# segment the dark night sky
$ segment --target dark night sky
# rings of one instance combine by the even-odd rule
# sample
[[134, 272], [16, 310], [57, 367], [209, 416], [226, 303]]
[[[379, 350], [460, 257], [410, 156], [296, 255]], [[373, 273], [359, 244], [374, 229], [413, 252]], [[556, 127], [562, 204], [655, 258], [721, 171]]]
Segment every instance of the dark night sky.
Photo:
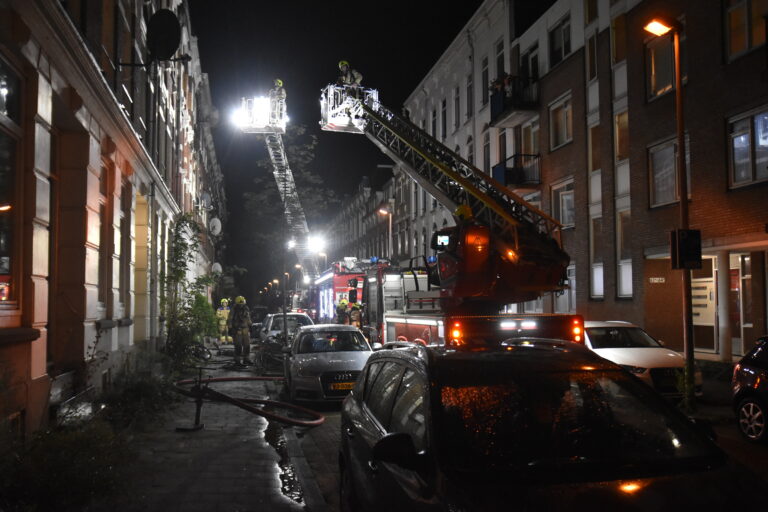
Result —
[[[392, 163], [364, 136], [322, 132], [319, 128], [319, 97], [321, 88], [336, 79], [338, 60], [345, 59], [364, 75], [363, 86], [378, 88], [382, 102], [398, 112], [402, 104], [483, 1], [465, 0], [452, 2], [424, 0], [369, 2], [341, 2], [298, 0], [268, 2], [260, 0], [190, 0], [193, 31], [198, 38], [203, 71], [209, 74], [214, 105], [219, 109], [221, 122], [214, 132], [217, 154], [225, 179], [230, 218], [227, 224], [231, 250], [226, 262], [251, 269], [247, 281], [265, 282], [276, 270], [259, 268], [258, 255], [245, 253], [238, 242], [242, 235], [242, 192], [252, 186], [255, 160], [267, 156], [263, 142], [252, 135], [242, 135], [229, 124], [230, 113], [239, 103], [241, 97], [266, 94], [276, 76], [283, 79], [287, 93], [288, 114], [292, 122], [305, 124], [320, 138], [312, 171], [321, 175], [326, 183], [342, 195], [354, 192], [363, 175], [369, 175], [374, 184], [382, 184], [388, 171], [376, 169], [376, 165]], [[310, 230], [316, 227], [309, 218]]]

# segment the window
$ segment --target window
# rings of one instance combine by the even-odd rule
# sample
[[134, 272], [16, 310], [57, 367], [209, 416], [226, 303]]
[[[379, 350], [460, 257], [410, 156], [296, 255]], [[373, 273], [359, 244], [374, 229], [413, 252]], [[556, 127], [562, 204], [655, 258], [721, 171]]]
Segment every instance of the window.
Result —
[[586, 25], [597, 19], [598, 12], [597, 7], [597, 0], [584, 0], [585, 24]]
[[467, 119], [471, 118], [473, 114], [473, 108], [474, 104], [473, 102], [474, 98], [473, 79], [472, 74], [467, 75], [466, 98], [466, 115]]
[[488, 132], [486, 131], [483, 136], [483, 171], [487, 173], [490, 172], [490, 137]]
[[[675, 85], [673, 36], [669, 33], [663, 36], [650, 39], [646, 45], [646, 68], [647, 94], [649, 99], [657, 97], [673, 90]], [[687, 79], [686, 39], [684, 31], [680, 36], [681, 68], [683, 80]]]
[[498, 138], [498, 162], [502, 163], [506, 162], [507, 158], [507, 145], [506, 130], [500, 128]]
[[586, 56], [587, 62], [587, 80], [590, 81], [597, 77], [597, 47], [596, 40], [598, 36], [594, 35], [588, 38], [587, 45], [587, 52]]
[[626, 56], [626, 16], [623, 14], [613, 19], [611, 23], [611, 39], [612, 59], [612, 63], [615, 64], [625, 60]]
[[[649, 149], [649, 158], [651, 186], [651, 207], [659, 206], [676, 202], [679, 198], [679, 194], [677, 186], [676, 144], [674, 140], [660, 144]], [[688, 171], [688, 188], [690, 191], [690, 175]], [[689, 170], [690, 166], [686, 164], [686, 169]], [[686, 153], [686, 161], [690, 158]], [[688, 144], [686, 140], [686, 148]]]
[[417, 452], [426, 448], [426, 422], [424, 401], [427, 390], [425, 383], [414, 371], [407, 369], [403, 375], [402, 382], [396, 396], [393, 408], [391, 425], [387, 428], [389, 432], [405, 433], [410, 434]]
[[484, 106], [488, 103], [489, 99], [489, 89], [490, 83], [489, 79], [488, 58], [484, 57], [481, 62], [481, 75], [482, 97], [482, 105]]
[[454, 131], [458, 130], [460, 126], [461, 122], [460, 105], [460, 90], [459, 86], [456, 86], [454, 92]]
[[444, 140], [447, 135], [447, 100], [443, 97], [441, 104], [441, 139]]
[[15, 300], [17, 283], [14, 277], [17, 264], [15, 258], [17, 251], [15, 245], [15, 212], [20, 208], [15, 191], [18, 165], [18, 143], [22, 134], [20, 125], [21, 107], [21, 81], [17, 74], [1, 59], [0, 60], [0, 108], [0, 303]]
[[567, 275], [566, 288], [563, 293], [555, 295], [555, 313], [576, 313], [576, 279], [575, 266], [572, 264], [567, 267]]
[[473, 139], [470, 135], [467, 140], [467, 160], [470, 165], [474, 166], [474, 144]]
[[632, 264], [631, 241], [631, 215], [629, 210], [626, 210], [617, 212], [617, 239], [618, 273], [618, 296], [623, 297], [631, 297], [633, 292], [632, 281]]
[[369, 392], [366, 393], [366, 403], [370, 411], [384, 428], [388, 427], [393, 402], [400, 380], [402, 369], [398, 364], [391, 362], [385, 362], [375, 378]]
[[603, 273], [603, 258], [602, 249], [604, 246], [603, 242], [602, 221], [602, 217], [592, 217], [590, 225], [590, 249], [591, 271], [591, 281], [590, 296], [594, 298], [600, 298], [604, 296]]
[[756, 114], [733, 121], [729, 125], [730, 178], [731, 186], [739, 186], [761, 181], [768, 180], [768, 109]]
[[131, 238], [131, 224], [132, 190], [131, 183], [127, 180], [123, 180], [121, 188], [120, 231], [119, 277], [120, 301], [123, 305], [123, 317], [127, 316], [129, 311], [130, 287], [130, 270], [132, 241]]
[[728, 55], [732, 57], [742, 54], [753, 48], [764, 44], [766, 39], [764, 15], [768, 14], [768, 0], [727, 0], [726, 28]]
[[522, 154], [535, 155], [539, 154], [539, 123], [538, 119], [536, 119], [522, 126]]
[[504, 52], [504, 43], [503, 39], [496, 43], [496, 77], [501, 78], [505, 75]]
[[538, 54], [538, 45], [534, 44], [521, 56], [520, 71], [522, 77], [524, 81], [530, 80], [532, 82], [537, 82], [539, 77]]
[[552, 186], [552, 209], [553, 217], [561, 223], [565, 227], [572, 227], [574, 224], [574, 191], [573, 180], [568, 181], [557, 185]]
[[549, 33], [549, 42], [550, 68], [554, 67], [570, 54], [571, 50], [570, 39], [570, 24], [569, 17], [566, 17], [555, 26]]
[[553, 104], [550, 108], [550, 148], [553, 150], [571, 141], [572, 139], [572, 113], [570, 96]]
[[437, 110], [433, 108], [431, 116], [431, 135], [436, 138], [437, 136]]
[[615, 115], [615, 121], [614, 125], [615, 133], [615, 160], [619, 161], [627, 159], [629, 156], [629, 143], [628, 120], [628, 112], [626, 111]]
[[589, 152], [589, 170], [593, 171], [601, 169], [600, 152], [600, 142], [599, 125], [589, 127], [588, 136]]

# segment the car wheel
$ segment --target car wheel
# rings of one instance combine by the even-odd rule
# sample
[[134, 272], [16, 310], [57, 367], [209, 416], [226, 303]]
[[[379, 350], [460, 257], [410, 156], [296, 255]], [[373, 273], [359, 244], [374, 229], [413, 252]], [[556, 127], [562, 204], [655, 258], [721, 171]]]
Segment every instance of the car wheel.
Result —
[[348, 470], [341, 466], [340, 491], [340, 512], [354, 512], [359, 510], [358, 505], [350, 475]]
[[752, 397], [749, 397], [742, 400], [739, 404], [737, 411], [738, 426], [740, 431], [749, 441], [756, 442], [764, 442], [768, 436], [766, 421], [768, 412], [764, 404], [760, 401]]

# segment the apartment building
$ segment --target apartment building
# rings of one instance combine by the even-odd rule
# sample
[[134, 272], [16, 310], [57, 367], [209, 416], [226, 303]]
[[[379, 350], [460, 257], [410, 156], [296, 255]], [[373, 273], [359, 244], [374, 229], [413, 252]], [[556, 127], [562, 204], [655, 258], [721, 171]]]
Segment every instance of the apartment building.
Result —
[[[697, 1], [693, 0], [561, 0], [530, 5], [512, 0], [486, 0], [405, 102], [413, 122], [562, 224], [562, 243], [571, 256], [568, 293], [508, 307], [512, 311], [579, 312], [589, 319], [618, 319], [639, 323], [674, 349], [681, 350], [683, 325], [681, 271], [670, 269], [669, 231], [680, 227], [675, 157], [675, 106], [672, 36], [654, 37], [642, 28], [654, 16], [663, 15], [681, 22], [686, 158], [688, 163], [690, 227], [702, 231], [703, 268], [692, 272], [694, 342], [698, 357], [728, 359], [743, 353], [766, 328], [766, 251], [768, 247], [768, 216], [762, 203], [768, 195], [768, 90], [765, 43], [767, 4], [764, 0]], [[403, 252], [414, 256], [428, 251], [422, 235], [451, 220], [449, 213], [430, 209], [421, 188], [396, 170], [397, 241]]]
[[[192, 213], [202, 225], [224, 213], [224, 194], [210, 130], [215, 114], [191, 29], [187, 5], [179, 0], [154, 1], [112, 0], [89, 2], [78, 0], [0, 0], [0, 321], [0, 415], [21, 434], [44, 426], [52, 408], [82, 393], [106, 388], [120, 372], [132, 370], [136, 364], [136, 347], [153, 346], [163, 329], [160, 314], [160, 277], [164, 269], [172, 220], [180, 213]], [[173, 58], [158, 56], [150, 64], [147, 45], [148, 22], [163, 7], [175, 13], [181, 27], [180, 45]], [[191, 273], [208, 272], [217, 254], [206, 235], [203, 252]]]

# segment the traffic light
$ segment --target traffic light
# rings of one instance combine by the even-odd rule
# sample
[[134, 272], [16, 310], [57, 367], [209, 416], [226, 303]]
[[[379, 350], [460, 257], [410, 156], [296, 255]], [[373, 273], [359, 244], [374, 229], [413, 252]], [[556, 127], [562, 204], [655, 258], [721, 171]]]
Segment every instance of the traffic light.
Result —
[[685, 230], [679, 229], [670, 232], [670, 252], [673, 269], [702, 269], [701, 235], [700, 230], [693, 230], [689, 229]]

